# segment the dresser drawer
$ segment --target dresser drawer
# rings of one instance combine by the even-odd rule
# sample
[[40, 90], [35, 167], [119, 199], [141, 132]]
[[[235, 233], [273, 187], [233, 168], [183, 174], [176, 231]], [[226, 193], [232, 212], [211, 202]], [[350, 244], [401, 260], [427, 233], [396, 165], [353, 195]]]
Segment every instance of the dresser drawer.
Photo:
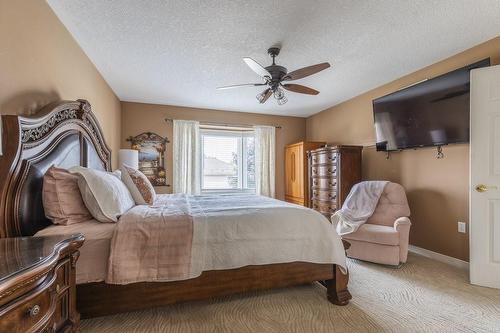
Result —
[[338, 156], [337, 152], [322, 152], [324, 153], [320, 153], [311, 155], [312, 165], [319, 164], [335, 164], [337, 160]]
[[337, 171], [337, 167], [334, 165], [318, 165], [314, 166], [314, 164], [311, 168], [311, 172], [313, 177], [317, 176], [318, 177], [336, 177]]
[[12, 302], [0, 309], [0, 332], [37, 332], [49, 325], [51, 318], [55, 309], [56, 297], [56, 293], [54, 287], [54, 283], [55, 279], [52, 277], [50, 282], [46, 283], [28, 295]]
[[324, 190], [312, 188], [312, 199], [314, 200], [327, 201], [332, 201], [336, 202], [337, 197], [337, 193], [335, 189], [329, 190]]
[[336, 192], [337, 186], [337, 182], [335, 178], [327, 178], [313, 177], [312, 180], [312, 187], [315, 188], [325, 190], [330, 190], [328, 189], [335, 190]]
[[337, 206], [335, 203], [322, 201], [314, 199], [312, 201], [312, 208], [318, 211], [323, 214], [332, 214], [337, 210]]

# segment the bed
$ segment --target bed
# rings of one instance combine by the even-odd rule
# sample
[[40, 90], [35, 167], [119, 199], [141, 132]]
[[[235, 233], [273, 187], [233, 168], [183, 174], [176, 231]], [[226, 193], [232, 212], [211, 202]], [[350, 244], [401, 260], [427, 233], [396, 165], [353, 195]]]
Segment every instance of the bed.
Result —
[[[346, 305], [351, 297], [347, 289], [348, 275], [344, 261], [340, 258], [344, 255], [340, 239], [333, 241], [334, 252], [328, 243], [321, 244], [317, 239], [303, 239], [301, 244], [286, 243], [287, 239], [296, 238], [297, 233], [306, 233], [302, 219], [314, 220], [316, 212], [270, 199], [261, 201], [253, 208], [249, 202], [241, 204], [240, 210], [234, 209], [210, 211], [212, 197], [200, 197], [191, 199], [205, 205], [204, 214], [210, 223], [200, 224], [210, 226], [205, 232], [210, 236], [205, 247], [196, 247], [193, 243], [193, 252], [205, 253], [208, 259], [198, 266], [192, 266], [193, 276], [186, 279], [164, 282], [141, 282], [117, 284], [106, 283], [107, 260], [110, 250], [110, 244], [117, 224], [108, 224], [92, 221], [85, 222], [85, 225], [53, 226], [45, 216], [42, 203], [42, 179], [45, 172], [51, 165], [67, 168], [81, 166], [107, 171], [111, 169], [111, 153], [105, 142], [99, 125], [86, 100], [58, 102], [47, 106], [34, 118], [8, 115], [2, 116], [3, 130], [4, 154], [0, 159], [1, 218], [0, 233], [2, 237], [43, 235], [82, 232], [86, 238], [77, 267], [77, 307], [83, 317], [93, 317], [186, 301], [258, 290], [284, 287], [323, 280], [327, 288], [327, 300], [338, 305]], [[272, 241], [265, 242], [265, 233], [256, 236], [264, 242], [249, 256], [244, 256], [249, 249], [234, 241], [230, 252], [226, 241], [223, 248], [216, 248], [226, 237], [228, 228], [243, 230], [247, 224], [240, 222], [253, 215], [253, 223], [261, 223], [261, 227], [251, 228], [247, 232], [269, 228], [269, 233], [283, 233], [278, 247], [272, 247]], [[325, 233], [325, 222], [311, 222], [311, 229], [316, 229], [315, 234]], [[293, 230], [284, 230], [276, 223], [281, 219], [288, 219]], [[279, 259], [287, 253], [294, 251], [294, 261]], [[322, 255], [322, 251], [331, 252], [337, 259]], [[226, 205], [235, 198], [222, 198]], [[230, 253], [241, 253], [236, 258]], [[264, 251], [271, 253], [267, 258]], [[238, 198], [244, 202], [250, 199]], [[315, 247], [312, 251], [306, 247]]]

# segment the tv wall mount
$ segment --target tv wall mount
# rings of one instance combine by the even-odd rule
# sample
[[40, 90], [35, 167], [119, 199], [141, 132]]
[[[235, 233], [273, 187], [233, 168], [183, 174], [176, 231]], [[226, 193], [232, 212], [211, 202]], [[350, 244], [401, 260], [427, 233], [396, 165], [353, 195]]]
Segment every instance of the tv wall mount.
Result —
[[442, 151], [442, 146], [437, 146], [437, 153], [436, 158], [439, 159], [443, 159], [445, 155], [444, 154]]
[[[438, 146], [436, 146], [437, 151], [436, 158], [439, 159], [443, 159], [445, 156], [443, 152], [442, 146], [440, 145]], [[389, 160], [391, 155], [391, 152], [393, 151], [387, 150], [386, 153], [386, 159]], [[399, 150], [400, 153], [403, 150]]]

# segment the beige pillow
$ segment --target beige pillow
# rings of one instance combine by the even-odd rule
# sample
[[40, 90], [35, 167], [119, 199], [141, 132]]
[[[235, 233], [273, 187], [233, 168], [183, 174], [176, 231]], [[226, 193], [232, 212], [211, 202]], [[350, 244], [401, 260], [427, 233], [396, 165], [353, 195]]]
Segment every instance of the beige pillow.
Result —
[[52, 220], [53, 223], [58, 224], [67, 225], [87, 221], [92, 219], [90, 212], [86, 207], [82, 199], [78, 185], [78, 177], [70, 173], [66, 170], [52, 166], [48, 169], [43, 178], [42, 199], [46, 217]]
[[117, 222], [120, 216], [126, 212], [135, 205], [134, 200], [126, 186], [119, 178], [117, 174], [83, 167], [73, 167], [69, 169], [70, 172], [79, 176], [78, 183], [83, 200], [92, 215], [97, 220], [101, 222]]
[[156, 198], [156, 194], [154, 188], [148, 178], [140, 171], [124, 164], [121, 168], [121, 174], [122, 180], [126, 185], [134, 200], [137, 205], [152, 205]]

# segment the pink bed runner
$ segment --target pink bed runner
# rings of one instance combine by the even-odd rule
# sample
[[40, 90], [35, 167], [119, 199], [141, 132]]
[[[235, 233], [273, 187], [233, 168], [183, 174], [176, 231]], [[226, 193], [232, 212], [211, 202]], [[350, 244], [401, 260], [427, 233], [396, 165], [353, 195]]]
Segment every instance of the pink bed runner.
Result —
[[140, 205], [133, 208], [121, 217], [117, 225], [111, 244], [106, 283], [117, 284], [124, 284], [145, 281], [169, 281], [186, 279], [190, 277], [191, 257], [193, 234], [193, 215], [200, 214], [201, 209], [195, 200], [190, 200], [184, 195], [177, 195], [173, 196], [160, 196], [153, 206]]

